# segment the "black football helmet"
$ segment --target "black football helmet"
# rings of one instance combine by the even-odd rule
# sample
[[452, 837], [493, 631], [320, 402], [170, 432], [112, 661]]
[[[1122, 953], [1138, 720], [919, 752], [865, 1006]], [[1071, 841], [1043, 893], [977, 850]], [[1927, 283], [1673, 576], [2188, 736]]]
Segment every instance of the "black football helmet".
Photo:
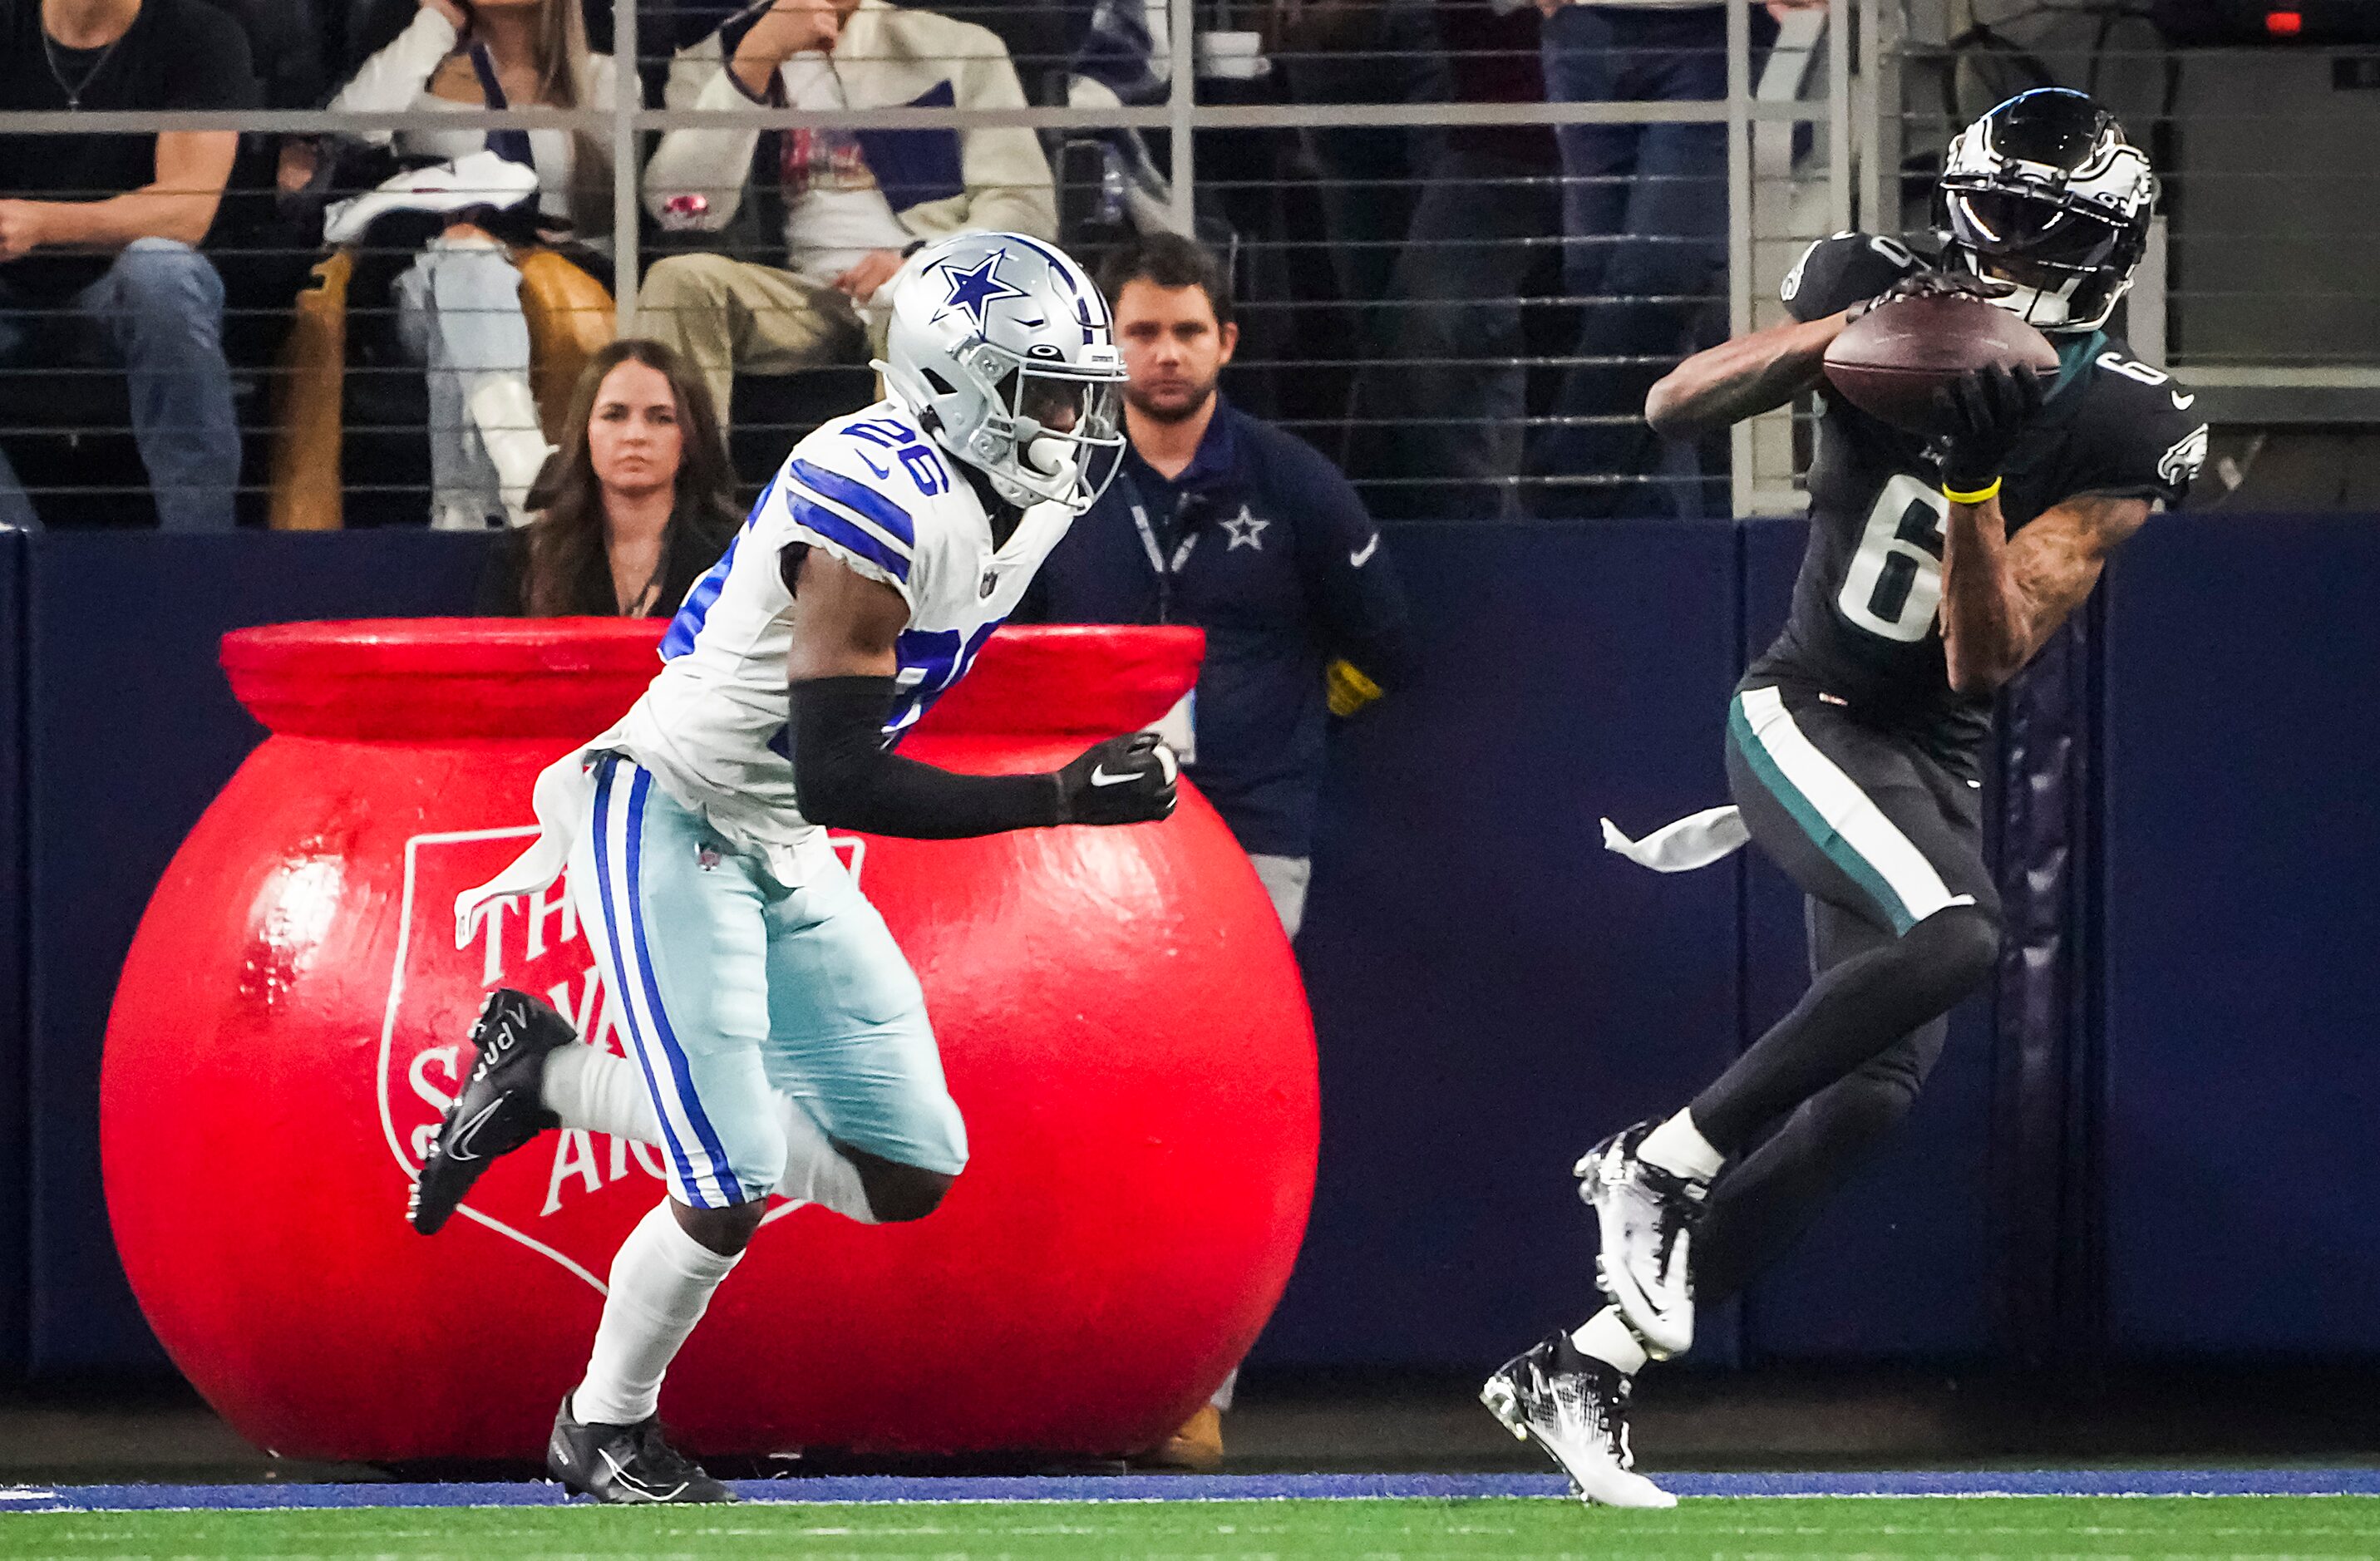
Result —
[[2158, 185], [2145, 154], [2130, 143], [2114, 116], [2083, 93], [2066, 89], [2046, 88], [2025, 91], [1997, 105], [1952, 140], [1937, 192], [1937, 213], [1953, 264], [2013, 285], [2013, 292], [1994, 301], [2046, 332], [2083, 332], [2102, 325], [2128, 288], [2144, 248]]

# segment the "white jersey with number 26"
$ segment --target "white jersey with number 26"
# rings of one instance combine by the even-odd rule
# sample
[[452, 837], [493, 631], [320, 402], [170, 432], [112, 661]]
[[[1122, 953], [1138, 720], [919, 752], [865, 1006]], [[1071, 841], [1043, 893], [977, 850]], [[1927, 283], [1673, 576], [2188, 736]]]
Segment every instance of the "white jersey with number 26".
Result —
[[857, 573], [898, 590], [909, 608], [909, 623], [898, 639], [898, 696], [885, 729], [888, 744], [916, 722], [966, 671], [991, 633], [1005, 620], [1074, 517], [1063, 504], [1036, 504], [1002, 547], [995, 548], [990, 517], [973, 488], [900, 403], [889, 400], [822, 426], [795, 445], [725, 554], [690, 590], [661, 647], [665, 666], [633, 708], [589, 749], [623, 751], [648, 768], [674, 799], [704, 815], [728, 840], [763, 851], [782, 875], [823, 848], [822, 832], [801, 816], [790, 761], [786, 667], [795, 603], [779, 566], [782, 551], [795, 542], [823, 550]]

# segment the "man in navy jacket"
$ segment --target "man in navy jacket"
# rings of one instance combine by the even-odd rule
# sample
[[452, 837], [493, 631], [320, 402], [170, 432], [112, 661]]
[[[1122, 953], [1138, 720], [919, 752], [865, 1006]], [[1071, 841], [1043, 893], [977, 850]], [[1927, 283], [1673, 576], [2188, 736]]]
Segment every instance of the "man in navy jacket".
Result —
[[[1128, 445], [1115, 480], [1046, 560], [1015, 617], [1062, 623], [1186, 623], [1207, 630], [1207, 652], [1196, 688], [1164, 727], [1189, 771], [1248, 853], [1291, 938], [1302, 920], [1330, 716], [1349, 716], [1410, 675], [1405, 603], [1376, 527], [1344, 477], [1305, 442], [1232, 406], [1216, 388], [1238, 338], [1227, 278], [1208, 251], [1175, 235], [1141, 236], [1111, 256], [1100, 273], [1125, 361]], [[1161, 1466], [1209, 1469], [1221, 1461], [1220, 1414], [1231, 1398], [1232, 1381], [1148, 1461]]]
[[1213, 257], [1191, 240], [1162, 233], [1139, 238], [1114, 254], [1101, 272], [1129, 375], [1125, 394], [1129, 443], [1117, 478], [1048, 559], [1017, 616], [1065, 623], [1188, 623], [1207, 630], [1208, 650], [1184, 731], [1172, 730], [1191, 774], [1247, 852], [1293, 938], [1303, 914], [1329, 716], [1352, 714], [1410, 674], [1405, 602], [1376, 527], [1344, 477], [1305, 442], [1233, 407], [1216, 389], [1238, 337], [1227, 279]]

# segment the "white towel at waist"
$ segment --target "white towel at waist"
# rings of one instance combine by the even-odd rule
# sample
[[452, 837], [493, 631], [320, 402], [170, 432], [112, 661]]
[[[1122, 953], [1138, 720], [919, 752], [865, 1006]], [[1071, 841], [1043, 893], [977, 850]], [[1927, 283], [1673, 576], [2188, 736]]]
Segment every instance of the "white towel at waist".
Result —
[[1638, 840], [1631, 840], [1607, 817], [1601, 820], [1605, 848], [1654, 871], [1673, 873], [1695, 870], [1727, 858], [1749, 841], [1748, 831], [1736, 806], [1713, 807], [1678, 820]]

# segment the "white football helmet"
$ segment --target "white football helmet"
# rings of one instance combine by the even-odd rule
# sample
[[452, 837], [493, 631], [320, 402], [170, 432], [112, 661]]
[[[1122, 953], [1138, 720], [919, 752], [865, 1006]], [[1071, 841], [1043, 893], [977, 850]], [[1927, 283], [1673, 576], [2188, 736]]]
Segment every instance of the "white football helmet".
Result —
[[1123, 446], [1119, 392], [1125, 376], [1108, 304], [1087, 272], [1052, 245], [1016, 234], [971, 231], [938, 241], [915, 254], [892, 281], [886, 358], [875, 364], [892, 392], [952, 455], [984, 473], [1003, 499], [1019, 505], [1056, 501], [1081, 514], [1094, 502], [1114, 475]]

